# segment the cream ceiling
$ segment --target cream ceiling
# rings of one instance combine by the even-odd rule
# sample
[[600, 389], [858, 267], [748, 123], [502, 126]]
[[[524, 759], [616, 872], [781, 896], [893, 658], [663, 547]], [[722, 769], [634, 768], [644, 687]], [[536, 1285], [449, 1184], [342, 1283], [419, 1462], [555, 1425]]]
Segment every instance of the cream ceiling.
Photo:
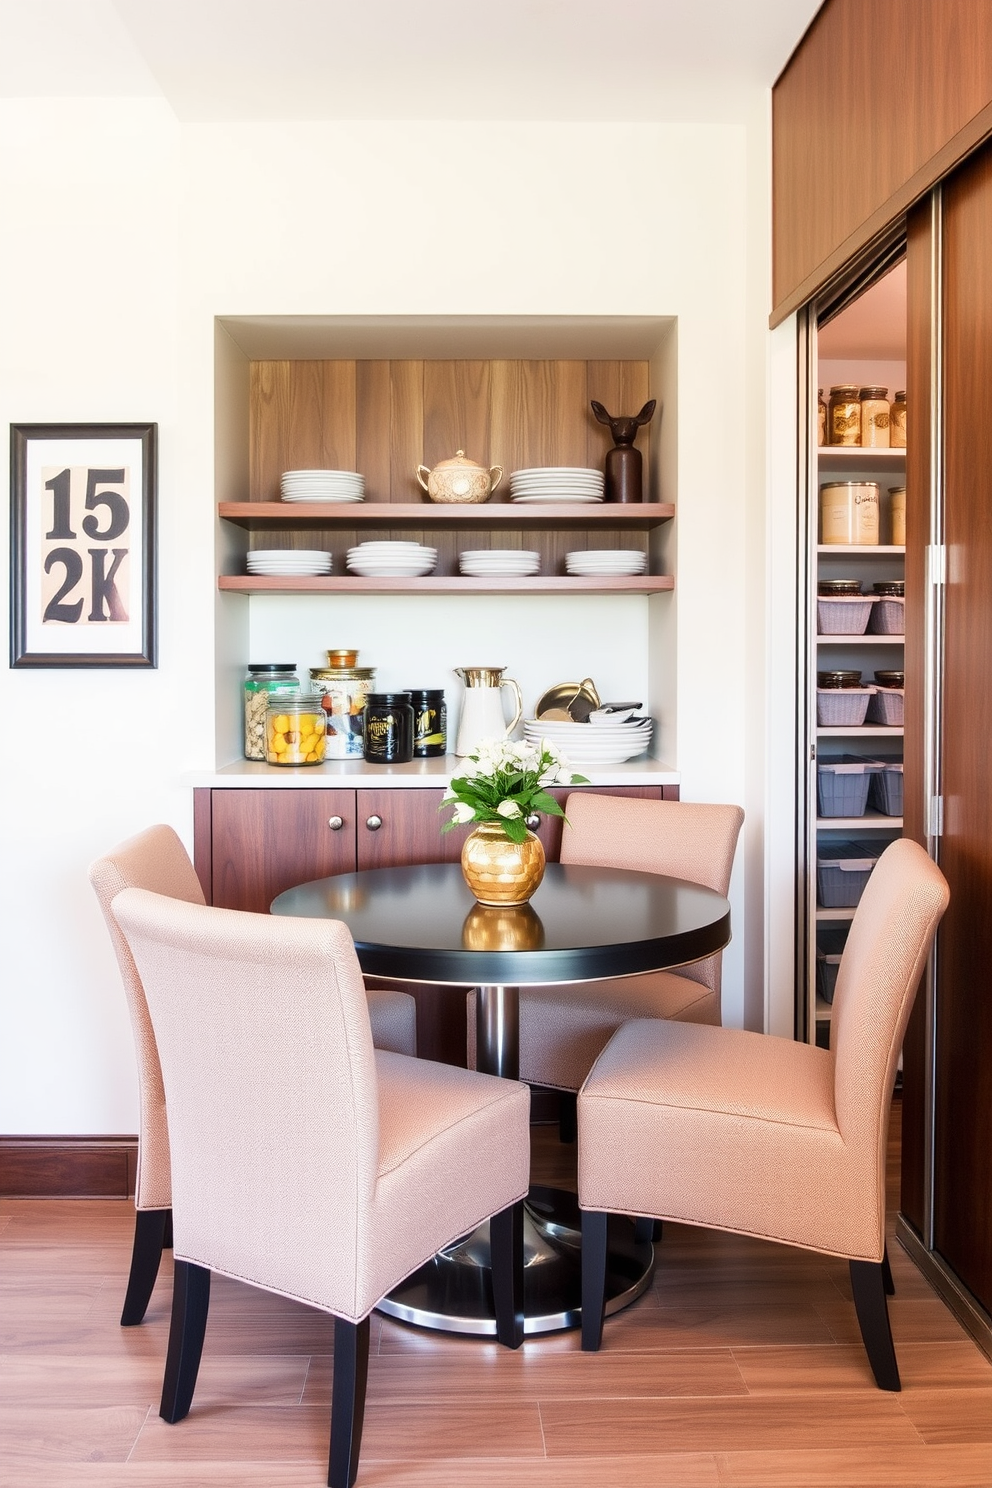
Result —
[[182, 121], [380, 119], [621, 121], [720, 121], [744, 117], [755, 105], [756, 91], [769, 89], [818, 7], [819, 0], [496, 0], [254, 0], [0, 0], [0, 97], [75, 96], [162, 96]]

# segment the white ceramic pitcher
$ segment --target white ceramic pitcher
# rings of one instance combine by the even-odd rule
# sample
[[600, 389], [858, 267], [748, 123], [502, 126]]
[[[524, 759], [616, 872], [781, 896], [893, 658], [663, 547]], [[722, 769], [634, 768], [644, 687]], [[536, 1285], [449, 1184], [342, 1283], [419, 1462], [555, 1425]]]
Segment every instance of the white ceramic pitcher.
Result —
[[[504, 667], [460, 667], [453, 669], [465, 685], [455, 747], [456, 756], [465, 756], [473, 753], [480, 740], [509, 735], [519, 722], [522, 715], [522, 699], [520, 689], [516, 681], [503, 677]], [[514, 699], [515, 714], [508, 724], [505, 720], [501, 695], [501, 688], [511, 688]]]

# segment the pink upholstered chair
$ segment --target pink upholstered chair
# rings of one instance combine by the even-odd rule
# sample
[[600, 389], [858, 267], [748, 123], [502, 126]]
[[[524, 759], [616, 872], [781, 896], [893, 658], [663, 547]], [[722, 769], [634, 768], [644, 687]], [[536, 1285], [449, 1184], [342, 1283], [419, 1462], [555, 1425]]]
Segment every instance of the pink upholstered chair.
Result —
[[[530, 1084], [577, 1092], [599, 1053], [619, 1027], [630, 1019], [651, 1017], [718, 1025], [721, 1014], [721, 955], [679, 969], [586, 984], [579, 989], [520, 989], [520, 1077]], [[726, 895], [744, 812], [738, 806], [620, 798], [575, 791], [566, 800], [561, 862], [631, 869], [687, 879]], [[571, 1135], [568, 1117], [563, 1118], [563, 1136]]]
[[350, 933], [341, 922], [266, 916], [194, 905], [133, 888], [116, 895], [111, 906], [144, 987], [162, 1070], [171, 1140], [175, 1275], [172, 1319], [161, 1407], [162, 1418], [176, 1423], [190, 1410], [203, 1343], [211, 1270], [317, 1307], [335, 1317], [329, 1485], [347, 1488], [357, 1475], [369, 1347], [369, 1314], [386, 1293], [443, 1247], [490, 1217], [497, 1333], [500, 1342], [516, 1348], [523, 1339], [523, 1209], [529, 1170], [529, 1091], [520, 1083], [373, 1049], [364, 985]]
[[[159, 1059], [140, 980], [128, 948], [109, 909], [112, 898], [125, 887], [144, 888], [191, 904], [205, 903], [199, 880], [182, 842], [170, 826], [156, 825], [129, 839], [92, 864], [89, 873], [108, 927], [124, 983], [134, 1036], [139, 1082], [140, 1124], [135, 1198], [136, 1222], [130, 1272], [121, 1321], [126, 1327], [143, 1321], [158, 1272], [163, 1247], [171, 1244], [171, 1192], [169, 1132]], [[416, 1013], [414, 1000], [404, 992], [368, 991], [374, 1041], [380, 1047], [408, 1054], [416, 1053]]]
[[614, 1036], [591, 1070], [578, 1096], [579, 1198], [582, 1215], [583, 1348], [596, 1350], [601, 1341], [607, 1213], [615, 1212], [672, 1220], [764, 1238], [848, 1258], [860, 1330], [877, 1384], [885, 1390], [901, 1388], [885, 1302], [891, 1285], [885, 1253], [885, 1164], [888, 1118], [898, 1057], [912, 1002], [949, 895], [944, 876], [919, 845], [905, 838], [891, 844], [879, 858], [854, 916], [837, 976], [829, 1051], [794, 1041], [736, 1030], [657, 1020], [630, 1022]]

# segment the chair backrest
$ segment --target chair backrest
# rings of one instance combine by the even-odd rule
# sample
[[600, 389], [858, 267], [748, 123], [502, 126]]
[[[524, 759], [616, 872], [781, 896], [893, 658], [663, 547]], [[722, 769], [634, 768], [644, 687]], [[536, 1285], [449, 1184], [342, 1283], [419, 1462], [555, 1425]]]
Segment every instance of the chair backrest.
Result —
[[364, 985], [350, 932], [341, 922], [264, 915], [193, 905], [133, 888], [116, 896], [112, 908], [141, 976], [155, 1032], [168, 1104], [172, 1165], [174, 1250], [178, 1257], [354, 1318], [356, 1297], [364, 1293], [373, 1241], [373, 1207], [379, 1151], [378, 1082]]
[[129, 949], [110, 910], [112, 899], [126, 887], [142, 888], [190, 903], [204, 904], [204, 895], [189, 856], [177, 834], [168, 825], [156, 825], [127, 840], [90, 866], [89, 875], [106, 921], [121, 972], [129, 1009], [136, 1052], [139, 1083], [140, 1126], [135, 1201], [138, 1209], [159, 1209], [171, 1206], [169, 1134], [160, 1063], [143, 987]]
[[837, 1121], [844, 1142], [875, 1166], [880, 1204], [884, 1195], [884, 1163], [888, 1112], [904, 1033], [936, 930], [949, 900], [949, 888], [941, 871], [916, 842], [900, 838], [885, 849], [871, 874], [852, 921], [837, 976], [831, 1022], [831, 1047], [835, 1062], [834, 1081]]
[[[682, 802], [606, 796], [584, 791], [570, 794], [564, 807], [568, 820], [562, 832], [561, 862], [630, 869], [681, 878], [727, 895], [738, 837], [745, 816], [741, 808], [734, 805]], [[679, 969], [679, 975], [709, 987], [719, 998], [722, 957], [718, 955]]]

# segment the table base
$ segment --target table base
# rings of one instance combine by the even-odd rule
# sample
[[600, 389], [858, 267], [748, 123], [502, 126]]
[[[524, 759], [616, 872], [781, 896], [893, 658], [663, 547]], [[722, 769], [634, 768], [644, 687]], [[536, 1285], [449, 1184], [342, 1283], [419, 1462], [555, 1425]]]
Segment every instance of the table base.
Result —
[[[579, 1326], [581, 1319], [580, 1213], [575, 1193], [541, 1186], [532, 1188], [525, 1204], [524, 1243], [524, 1277], [525, 1335], [535, 1335]], [[429, 1261], [380, 1302], [377, 1310], [400, 1321], [440, 1331], [486, 1336], [496, 1336], [490, 1270], [489, 1232], [488, 1221]], [[622, 1216], [610, 1216], [606, 1290], [606, 1314], [618, 1312], [641, 1296], [652, 1280], [655, 1261], [653, 1244], [634, 1240], [634, 1222]]]

